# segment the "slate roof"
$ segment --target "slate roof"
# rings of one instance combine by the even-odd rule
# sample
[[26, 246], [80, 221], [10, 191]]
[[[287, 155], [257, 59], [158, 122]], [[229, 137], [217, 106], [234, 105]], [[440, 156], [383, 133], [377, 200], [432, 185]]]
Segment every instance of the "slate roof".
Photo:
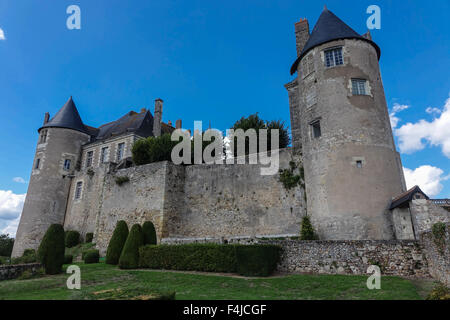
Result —
[[[76, 130], [87, 134], [91, 136], [91, 142], [103, 140], [129, 132], [133, 132], [143, 137], [153, 136], [153, 123], [154, 119], [151, 113], [147, 109], [139, 113], [132, 111], [129, 112], [117, 120], [103, 125], [98, 128], [84, 125], [79, 114], [72, 97], [66, 102], [66, 103], [56, 114], [53, 118], [39, 129], [52, 127], [65, 128]], [[161, 129], [162, 133], [172, 133], [175, 129], [175, 128], [165, 123], [161, 123]]]
[[300, 55], [291, 67], [291, 75], [293, 75], [297, 70], [298, 65], [302, 58], [312, 49], [318, 46], [331, 41], [343, 39], [359, 39], [368, 42], [373, 45], [377, 52], [379, 60], [381, 55], [381, 51], [377, 44], [370, 40], [360, 35], [339, 18], [332, 12], [325, 8], [318, 20], [313, 30]]
[[89, 132], [84, 125], [79, 114], [72, 97], [70, 97], [63, 107], [58, 111], [52, 119], [41, 127], [38, 131], [39, 131], [43, 128], [48, 128], [52, 127], [65, 128], [76, 130], [84, 133], [89, 134]]
[[415, 194], [420, 193], [429, 201], [429, 197], [418, 187], [420, 186], [415, 186], [409, 190], [404, 193], [393, 199], [391, 205], [389, 209], [392, 210], [396, 208], [401, 207], [410, 202], [413, 198]]

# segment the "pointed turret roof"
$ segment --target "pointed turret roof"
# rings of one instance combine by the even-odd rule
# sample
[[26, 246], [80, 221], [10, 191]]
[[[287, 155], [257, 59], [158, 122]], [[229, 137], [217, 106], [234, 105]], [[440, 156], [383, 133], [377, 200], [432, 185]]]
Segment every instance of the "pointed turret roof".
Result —
[[73, 100], [71, 96], [65, 104], [56, 114], [51, 120], [43, 125], [39, 130], [39, 131], [43, 128], [55, 127], [62, 128], [66, 128], [76, 130], [84, 133], [89, 134], [88, 131], [83, 123]]
[[381, 54], [380, 48], [372, 41], [360, 35], [325, 7], [300, 55], [291, 68], [291, 74], [294, 74], [297, 70], [298, 65], [300, 61], [311, 49], [328, 42], [341, 39], [359, 39], [368, 42], [373, 45], [377, 52], [379, 59]]

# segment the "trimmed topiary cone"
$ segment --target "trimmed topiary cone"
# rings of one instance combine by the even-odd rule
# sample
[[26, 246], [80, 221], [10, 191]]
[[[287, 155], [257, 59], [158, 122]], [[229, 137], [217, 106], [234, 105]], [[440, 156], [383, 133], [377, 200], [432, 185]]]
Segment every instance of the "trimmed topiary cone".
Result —
[[110, 240], [107, 250], [105, 262], [108, 264], [116, 265], [119, 263], [119, 259], [128, 236], [129, 230], [128, 232], [128, 227], [125, 221], [121, 220], [117, 222], [116, 227]]
[[135, 224], [131, 229], [126, 241], [119, 260], [119, 268], [124, 269], [131, 269], [139, 267], [139, 247], [143, 246], [144, 239], [143, 235], [142, 228], [139, 224]]
[[144, 245], [155, 245], [157, 244], [157, 240], [156, 231], [154, 225], [151, 221], [145, 221], [142, 227], [144, 240]]
[[62, 225], [58, 224], [52, 224], [47, 231], [44, 236], [39, 247], [38, 252], [38, 258], [44, 267], [46, 274], [56, 274], [61, 273], [64, 261], [65, 247], [65, 235], [64, 230]]

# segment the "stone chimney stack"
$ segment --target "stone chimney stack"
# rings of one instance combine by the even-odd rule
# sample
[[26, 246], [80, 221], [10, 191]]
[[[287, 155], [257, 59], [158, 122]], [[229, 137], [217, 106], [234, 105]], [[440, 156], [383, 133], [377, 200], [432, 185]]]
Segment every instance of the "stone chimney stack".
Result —
[[182, 121], [183, 120], [179, 119], [177, 120], [176, 121], [176, 129], [181, 129], [182, 127]]
[[162, 116], [163, 100], [158, 98], [158, 99], [155, 100], [154, 121], [153, 126], [153, 134], [156, 138], [157, 137], [161, 135], [161, 126]]
[[172, 123], [170, 119], [167, 124], [170, 126], [172, 126]]
[[305, 19], [300, 19], [300, 21], [296, 23], [295, 24], [296, 45], [297, 50], [297, 54], [299, 57], [304, 47], [310, 36], [308, 19], [307, 21], [306, 17]]
[[46, 125], [44, 124], [48, 123], [50, 116], [51, 115], [47, 112], [46, 112], [44, 117], [44, 121], [43, 124]]

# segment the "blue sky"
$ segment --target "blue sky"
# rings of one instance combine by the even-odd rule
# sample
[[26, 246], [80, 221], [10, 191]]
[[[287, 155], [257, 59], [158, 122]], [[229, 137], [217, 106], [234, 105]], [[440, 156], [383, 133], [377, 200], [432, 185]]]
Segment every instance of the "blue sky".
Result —
[[[450, 41], [448, 18], [449, 0], [417, 1], [332, 0], [328, 1], [160, 1], [74, 0], [68, 1], [0, 0], [0, 151], [0, 231], [4, 230], [17, 216], [26, 191], [40, 126], [46, 110], [53, 116], [72, 94], [84, 122], [94, 127], [116, 119], [131, 109], [138, 111], [145, 106], [152, 111], [155, 98], [164, 98], [163, 121], [182, 119], [184, 128], [192, 128], [194, 120], [211, 121], [213, 127], [224, 130], [241, 117], [257, 112], [265, 119], [280, 119], [289, 124], [288, 95], [283, 85], [293, 79], [288, 70], [296, 57], [294, 23], [305, 16], [312, 28], [325, 5], [359, 33], [366, 33], [367, 7], [373, 4], [381, 6], [381, 30], [372, 31], [373, 39], [382, 49], [381, 68], [388, 105], [397, 124], [394, 130], [409, 183], [419, 184], [436, 198], [450, 198], [450, 104], [447, 100], [450, 92]], [[81, 30], [68, 30], [66, 26], [66, 7], [74, 4], [81, 8]]]

